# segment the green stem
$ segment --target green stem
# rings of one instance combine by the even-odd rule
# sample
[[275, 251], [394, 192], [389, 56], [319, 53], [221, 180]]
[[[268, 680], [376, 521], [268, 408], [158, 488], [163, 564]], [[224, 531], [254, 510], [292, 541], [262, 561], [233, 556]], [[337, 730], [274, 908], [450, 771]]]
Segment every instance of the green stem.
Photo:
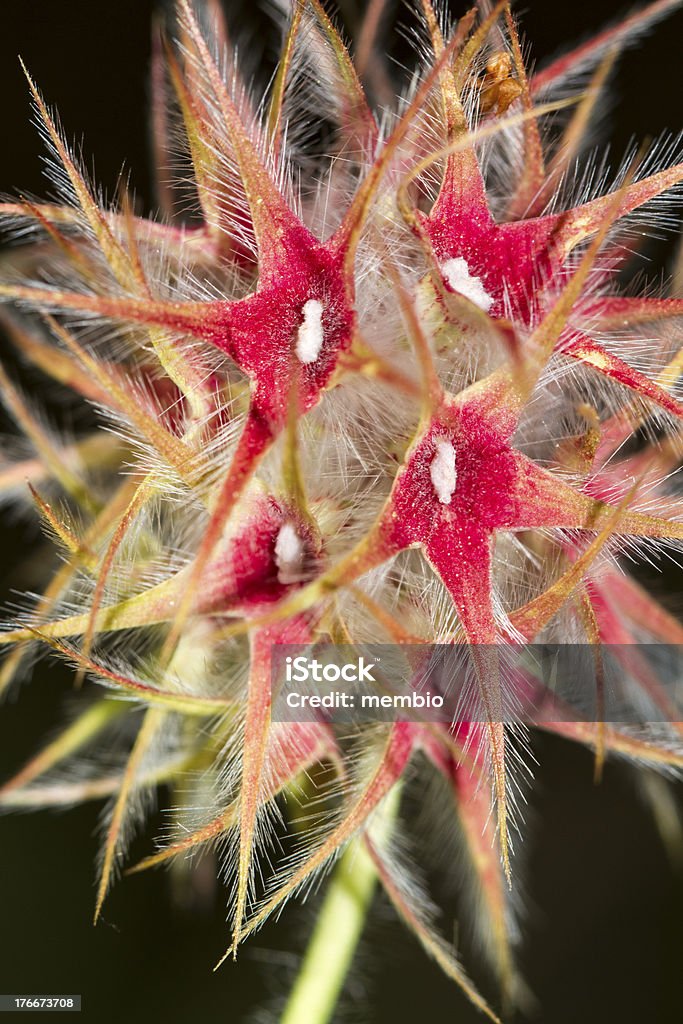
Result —
[[[378, 879], [375, 868], [360, 834], [349, 843], [333, 874], [298, 975], [279, 1024], [329, 1024], [360, 938]], [[385, 835], [389, 833], [398, 808], [401, 784], [396, 784], [380, 813], [381, 817], [379, 828]]]

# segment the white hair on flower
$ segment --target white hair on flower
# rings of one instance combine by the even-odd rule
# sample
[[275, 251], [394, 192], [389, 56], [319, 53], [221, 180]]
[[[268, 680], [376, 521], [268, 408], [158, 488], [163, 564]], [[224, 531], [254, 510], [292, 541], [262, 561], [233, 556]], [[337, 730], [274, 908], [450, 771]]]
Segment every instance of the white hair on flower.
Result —
[[322, 318], [324, 308], [322, 303], [316, 299], [309, 299], [304, 305], [302, 311], [304, 319], [298, 330], [296, 348], [296, 354], [301, 363], [308, 364], [316, 361], [322, 348], [324, 337]]
[[494, 298], [488, 294], [480, 278], [471, 274], [466, 260], [460, 256], [445, 261], [440, 268], [446, 282], [451, 289], [459, 293], [487, 312], [493, 304]]
[[275, 549], [275, 562], [278, 569], [278, 582], [285, 584], [292, 582], [300, 577], [304, 556], [304, 545], [294, 526], [291, 522], [285, 522], [281, 527], [276, 538]]
[[430, 464], [430, 477], [435, 491], [440, 502], [447, 505], [451, 503], [457, 480], [456, 459], [456, 454], [453, 444], [445, 439], [439, 439], [436, 445], [436, 453]]

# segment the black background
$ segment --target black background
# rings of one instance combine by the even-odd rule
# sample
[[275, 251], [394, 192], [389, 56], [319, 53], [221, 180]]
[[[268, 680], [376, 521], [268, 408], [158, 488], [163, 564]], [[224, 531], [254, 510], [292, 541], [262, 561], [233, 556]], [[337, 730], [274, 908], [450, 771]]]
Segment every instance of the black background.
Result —
[[[265, 1020], [292, 979], [315, 909], [290, 906], [279, 926], [273, 924], [245, 946], [239, 962], [213, 974], [210, 968], [227, 943], [224, 897], [185, 911], [170, 901], [168, 876], [162, 873], [125, 880], [112, 891], [97, 929], [92, 928], [97, 808], [0, 819], [0, 993], [83, 993], [84, 1019], [104, 1024], [117, 1021], [247, 1021], [249, 1013]], [[534, 747], [541, 764], [529, 814], [534, 826], [526, 837], [526, 887], [530, 895], [520, 955], [523, 971], [542, 1008], [536, 1019], [549, 1024], [671, 1022], [681, 1020], [680, 876], [666, 858], [651, 821], [631, 787], [631, 770], [610, 765], [602, 787], [592, 785], [592, 756], [565, 743], [540, 737]], [[0, 189], [45, 193], [37, 134], [29, 123], [29, 96], [16, 59], [20, 52], [50, 102], [57, 106], [70, 137], [84, 135], [86, 155], [94, 154], [97, 178], [112, 195], [121, 166], [128, 167], [142, 205], [153, 205], [146, 116], [150, 18], [155, 5], [149, 0], [37, 0], [21, 3], [4, 2], [0, 33], [0, 85], [3, 150]], [[380, 902], [363, 940], [338, 1020], [401, 1024], [416, 1020], [464, 1024], [480, 1019]], [[681, 14], [669, 19], [622, 59], [615, 87], [619, 101], [605, 121], [617, 156], [630, 141], [680, 127]], [[0, 723], [1, 772], [9, 774], [59, 720], [67, 686], [63, 673], [42, 666], [19, 701], [5, 705]], [[535, 1], [527, 3], [523, 26], [539, 61], [623, 12], [617, 0], [583, 0], [571, 4]], [[1, 534], [2, 577], [7, 588], [26, 584], [25, 572], [17, 573], [17, 553], [36, 546], [39, 534], [24, 523], [10, 521]], [[228, 1], [228, 11], [256, 47], [268, 51], [263, 15], [253, 4]], [[669, 266], [671, 248], [652, 248], [653, 268]], [[346, 5], [350, 32], [361, 3]], [[483, 977], [474, 958], [465, 956], [477, 978]]]

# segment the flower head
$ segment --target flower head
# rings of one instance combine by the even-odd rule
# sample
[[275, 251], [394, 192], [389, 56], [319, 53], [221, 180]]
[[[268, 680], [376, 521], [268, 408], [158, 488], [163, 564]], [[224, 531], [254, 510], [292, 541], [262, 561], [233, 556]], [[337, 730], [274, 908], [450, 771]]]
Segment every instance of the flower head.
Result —
[[[0, 379], [6, 402], [33, 446], [28, 462], [7, 467], [0, 482], [8, 494], [28, 474], [34, 505], [62, 549], [63, 561], [39, 599], [0, 638], [10, 652], [1, 677], [5, 688], [22, 665], [28, 643], [46, 645], [106, 690], [58, 740], [5, 784], [0, 797], [9, 806], [110, 797], [95, 917], [125, 853], [139, 795], [164, 784], [185, 795], [173, 815], [177, 836], [133, 870], [165, 862], [224, 838], [233, 917], [232, 949], [360, 835], [391, 902], [428, 951], [492, 1019], [497, 1019], [443, 939], [388, 836], [374, 825], [412, 763], [447, 780], [482, 899], [480, 915], [504, 988], [517, 990], [510, 926], [511, 846], [526, 732], [513, 710], [532, 697], [550, 699], [531, 672], [505, 670], [499, 651], [543, 640], [592, 646], [601, 695], [600, 644], [616, 645], [635, 706], [669, 724], [638, 730], [577, 719], [555, 702], [542, 726], [595, 747], [597, 769], [612, 752], [670, 771], [681, 767], [680, 734], [670, 693], [636, 642], [681, 643], [682, 627], [629, 575], [629, 559], [682, 545], [683, 523], [673, 484], [680, 459], [680, 298], [620, 292], [621, 241], [634, 223], [657, 226], [664, 199], [679, 195], [683, 163], [655, 167], [657, 149], [629, 161], [605, 192], [572, 203], [570, 182], [596, 96], [617, 46], [676, 4], [662, 1], [529, 77], [508, 3], [482, 4], [453, 26], [424, 0], [414, 10], [422, 40], [413, 82], [393, 111], [373, 111], [348, 51], [318, 0], [295, 3], [289, 12], [279, 69], [263, 102], [252, 103], [220, 20], [206, 35], [189, 0], [179, 0], [169, 42], [158, 48], [155, 82], [163, 82], [160, 152], [182, 127], [196, 201], [195, 219], [137, 217], [128, 196], [107, 207], [85, 177], [34, 83], [28, 81], [62, 194], [59, 202], [18, 201], [0, 206], [3, 221], [35, 236], [16, 275], [0, 286], [9, 334], [23, 356], [98, 411], [98, 428], [66, 445], [47, 430], [3, 370]], [[274, 644], [314, 645], [320, 642], [459, 645], [471, 652], [474, 682], [468, 712], [453, 723], [405, 720], [344, 730], [321, 714], [305, 722], [274, 720], [270, 676]], [[59, 763], [125, 717], [120, 772], [68, 784], [49, 780]], [[275, 864], [262, 850], [281, 826], [283, 800], [294, 792], [307, 804], [308, 826], [294, 852]], [[330, 151], [319, 158], [297, 145], [316, 106], [335, 119]], [[574, 70], [595, 69], [594, 88], [574, 96], [570, 87]]]

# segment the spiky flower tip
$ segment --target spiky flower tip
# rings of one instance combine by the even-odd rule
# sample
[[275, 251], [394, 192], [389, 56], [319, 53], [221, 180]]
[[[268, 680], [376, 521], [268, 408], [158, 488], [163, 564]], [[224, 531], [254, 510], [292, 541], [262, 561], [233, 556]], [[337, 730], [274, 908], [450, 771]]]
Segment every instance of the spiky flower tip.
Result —
[[[666, 163], [671, 144], [633, 156], [608, 184], [580, 159], [584, 137], [617, 50], [677, 4], [661, 0], [529, 77], [508, 3], [482, 4], [452, 25], [426, 0], [415, 5], [416, 64], [411, 86], [393, 108], [374, 113], [346, 47], [318, 0], [287, 7], [281, 62], [262, 103], [243, 86], [216, 4], [207, 2], [199, 14], [179, 0], [169, 41], [158, 39], [152, 74], [162, 217], [139, 218], [124, 188], [117, 206], [107, 206], [86, 178], [34, 83], [28, 80], [59, 200], [5, 202], [0, 210], [5, 227], [30, 239], [15, 275], [1, 285], [5, 325], [21, 356], [96, 410], [99, 427], [67, 443], [48, 428], [3, 370], [2, 395], [32, 447], [27, 461], [7, 461], [0, 477], [3, 494], [18, 499], [28, 476], [34, 506], [61, 548], [63, 561], [37, 602], [0, 639], [10, 651], [1, 676], [6, 689], [36, 645], [46, 645], [93, 682], [82, 715], [2, 788], [4, 807], [63, 805], [90, 799], [109, 799], [96, 905], [96, 919], [146, 797], [163, 785], [175, 793], [171, 840], [133, 870], [185, 857], [220, 841], [231, 894], [233, 949], [353, 843], [358, 874], [377, 876], [394, 906], [425, 948], [491, 1019], [497, 1019], [435, 927], [433, 907], [393, 840], [400, 781], [409, 767], [444, 778], [451, 795], [442, 813], [459, 817], [478, 899], [478, 925], [507, 996], [520, 993], [511, 944], [510, 847], [523, 729], [505, 723], [530, 678], [500, 672], [489, 645], [553, 642], [616, 645], [642, 718], [661, 720], [649, 731], [578, 721], [560, 713], [543, 727], [595, 747], [597, 769], [612, 752], [670, 773], [682, 767], [680, 733], [666, 688], [634, 642], [683, 643], [683, 629], [628, 573], [637, 557], [681, 547], [683, 523], [673, 484], [681, 453], [678, 335], [683, 299], [620, 292], [618, 273], [648, 230], [670, 222], [667, 203], [683, 179], [683, 164]], [[270, 667], [273, 644], [319, 641], [472, 644], [479, 715], [455, 725], [409, 721], [355, 728], [349, 737], [323, 719], [288, 724], [271, 719]], [[64, 776], [63, 761], [122, 742], [120, 771]], [[277, 863], [271, 838], [295, 819], [296, 842]], [[324, 1020], [334, 1001], [324, 1010], [309, 1007], [299, 1021]], [[372, 61], [376, 92], [391, 81]], [[195, 217], [173, 217], [192, 198]], [[320, 109], [334, 123], [317, 128]]]

